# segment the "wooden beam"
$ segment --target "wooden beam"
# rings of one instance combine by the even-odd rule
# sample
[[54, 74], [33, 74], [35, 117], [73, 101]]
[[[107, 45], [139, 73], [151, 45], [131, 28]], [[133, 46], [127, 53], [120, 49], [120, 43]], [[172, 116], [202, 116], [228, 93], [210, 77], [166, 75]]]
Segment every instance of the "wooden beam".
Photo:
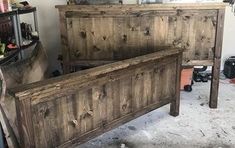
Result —
[[66, 65], [71, 66], [91, 66], [95, 67], [107, 64], [113, 63], [116, 61], [111, 61], [97, 60], [78, 60], [80, 61], [75, 61], [67, 63], [66, 64]]
[[213, 66], [214, 65], [214, 61], [212, 60], [191, 60], [187, 62], [184, 61], [182, 65], [185, 66]]
[[179, 115], [180, 101], [180, 87], [181, 79], [182, 61], [182, 55], [179, 55], [179, 59], [178, 57], [176, 64], [177, 68], [176, 76], [177, 74], [176, 79], [175, 92], [176, 92], [174, 97], [176, 98], [173, 99], [172, 100], [170, 108], [170, 115], [174, 116], [178, 116]]
[[56, 5], [55, 7], [61, 10], [62, 11], [70, 10], [77, 11], [94, 11], [92, 10], [101, 11], [105, 10], [112, 11], [118, 11], [122, 10], [133, 11], [154, 10], [174, 10], [178, 9], [187, 10], [193, 10], [191, 9], [198, 10], [204, 10], [219, 9], [223, 9], [229, 4], [221, 3], [178, 3], [176, 4], [170, 3], [166, 4], [149, 4], [135, 5], [137, 4], [131, 5]]
[[[176, 49], [178, 48], [174, 49], [165, 50], [142, 56], [126, 60], [113, 63], [98, 67], [78, 72], [66, 75], [62, 77], [53, 78], [45, 81], [42, 81], [31, 84], [25, 85], [21, 87], [14, 88], [9, 90], [10, 91], [22, 99], [30, 93], [32, 95], [37, 95], [37, 94], [42, 92], [43, 91], [44, 93], [48, 91], [63, 89], [64, 84], [69, 85], [73, 85], [76, 81], [80, 81], [81, 83], [85, 80], [93, 77], [115, 71], [135, 65], [159, 59], [181, 53], [183, 49]], [[38, 86], [43, 86], [43, 90], [41, 90], [42, 88]], [[89, 73], [89, 75], [86, 74]], [[47, 88], [46, 90], [44, 89]]]
[[210, 108], [217, 108], [218, 100], [219, 83], [220, 73], [221, 55], [222, 49], [223, 35], [224, 25], [224, 21], [225, 11], [224, 9], [220, 9], [219, 11], [218, 9], [218, 22], [217, 27], [215, 48], [214, 57], [214, 65], [212, 69], [212, 78], [211, 85], [210, 96], [210, 100], [209, 104]]

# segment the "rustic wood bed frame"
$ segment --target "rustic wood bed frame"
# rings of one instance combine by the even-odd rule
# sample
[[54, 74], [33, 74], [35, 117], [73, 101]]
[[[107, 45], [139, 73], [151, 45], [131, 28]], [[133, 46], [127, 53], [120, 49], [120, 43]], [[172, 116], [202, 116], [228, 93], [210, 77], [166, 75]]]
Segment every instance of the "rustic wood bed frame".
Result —
[[5, 97], [1, 102], [1, 109], [13, 131], [7, 136], [15, 137], [19, 143], [19, 147], [31, 148], [32, 147], [44, 148], [49, 147], [67, 147], [83, 143], [103, 133], [160, 107], [169, 103], [171, 104], [170, 111], [170, 115], [177, 116], [179, 113], [180, 86], [180, 77], [182, 57], [182, 50], [178, 49], [168, 49], [159, 51], [154, 53], [104, 65], [59, 77], [17, 87], [9, 90], [15, 97]]
[[65, 72], [69, 72], [71, 64], [84, 64], [89, 65], [106, 63], [112, 61], [120, 60], [153, 52], [157, 50], [159, 46], [167, 46], [184, 48], [183, 61], [183, 65], [188, 66], [213, 66], [210, 97], [209, 107], [213, 108], [217, 108], [220, 67], [223, 36], [224, 17], [226, 4], [222, 3], [204, 3], [174, 4], [170, 4], [156, 4], [134, 5], [64, 5], [56, 6], [59, 10], [60, 15], [61, 35], [64, 63], [64, 68]]

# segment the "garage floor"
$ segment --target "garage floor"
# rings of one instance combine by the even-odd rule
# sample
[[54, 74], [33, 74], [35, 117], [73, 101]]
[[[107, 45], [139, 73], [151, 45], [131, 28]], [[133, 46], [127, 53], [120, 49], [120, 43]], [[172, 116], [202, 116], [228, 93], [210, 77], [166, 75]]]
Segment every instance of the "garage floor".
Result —
[[181, 101], [180, 116], [176, 117], [173, 117], [168, 114], [169, 110], [169, 105], [154, 111], [139, 118], [105, 134], [84, 144], [80, 148], [127, 148], [166, 148], [170, 147], [179, 148], [185, 147], [186, 148], [196, 148], [200, 147], [211, 148], [235, 148], [235, 85], [229, 83], [228, 79], [221, 81], [219, 97], [219, 104], [218, 109], [209, 109], [208, 105], [209, 89], [210, 83], [195, 83], [193, 87], [193, 92], [190, 93], [182, 92]]

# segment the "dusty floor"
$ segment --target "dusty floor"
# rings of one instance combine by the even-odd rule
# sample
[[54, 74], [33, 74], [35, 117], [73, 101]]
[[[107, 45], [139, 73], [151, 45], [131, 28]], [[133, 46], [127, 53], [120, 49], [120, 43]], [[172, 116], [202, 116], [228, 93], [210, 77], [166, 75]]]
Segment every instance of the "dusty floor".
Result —
[[188, 148], [194, 147], [196, 148], [200, 147], [211, 148], [235, 148], [235, 85], [229, 84], [227, 80], [221, 81], [219, 97], [219, 104], [218, 109], [209, 109], [208, 105], [209, 89], [210, 83], [195, 83], [193, 87], [193, 92], [190, 93], [182, 92], [181, 99], [180, 116], [176, 117], [173, 117], [168, 114], [169, 110], [169, 105], [154, 111], [139, 118], [122, 126], [86, 143], [78, 148], [142, 148], [168, 148], [170, 147], [179, 148], [183, 147]]

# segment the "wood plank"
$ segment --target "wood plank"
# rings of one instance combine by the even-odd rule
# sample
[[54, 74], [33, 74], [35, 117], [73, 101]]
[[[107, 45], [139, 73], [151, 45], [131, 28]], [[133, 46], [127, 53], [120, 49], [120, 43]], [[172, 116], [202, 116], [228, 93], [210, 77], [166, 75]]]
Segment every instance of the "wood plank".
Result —
[[144, 80], [144, 72], [138, 70], [138, 69], [134, 72], [136, 73], [132, 76], [132, 95], [134, 99], [133, 102], [133, 107], [132, 105], [133, 110], [137, 110], [141, 109], [142, 105], [143, 106], [142, 102], [143, 104], [143, 98], [144, 82], [143, 84]]
[[[63, 58], [63, 62], [68, 63], [68, 62], [70, 59], [70, 53], [69, 55], [70, 51], [69, 53], [68, 43], [67, 28], [67, 24], [66, 20], [65, 13], [66, 12], [62, 11], [60, 13], [59, 11], [60, 20], [60, 24], [61, 40], [62, 52]], [[64, 67], [64, 69], [63, 67], [64, 73], [69, 73], [69, 69], [66, 68], [68, 67]]]
[[79, 91], [79, 106], [80, 122], [81, 134], [83, 134], [89, 131], [93, 128], [93, 118], [94, 118], [93, 114], [94, 114], [92, 106], [93, 106], [92, 97], [92, 91], [90, 88], [89, 90], [85, 90]]
[[102, 86], [94, 86], [92, 89], [92, 102], [93, 106], [92, 110], [93, 114], [93, 126], [96, 127], [102, 127], [107, 121], [107, 103], [107, 94], [105, 86], [104, 85]]
[[153, 25], [154, 32], [153, 36], [154, 40], [153, 46], [154, 44], [154, 50], [157, 51], [157, 48], [156, 47], [164, 45], [166, 46], [168, 45], [166, 41], [168, 33], [168, 28], [169, 30], [168, 26], [169, 26], [168, 20], [168, 16], [166, 16], [162, 15], [164, 16], [154, 17], [154, 27]]
[[191, 60], [187, 62], [183, 62], [182, 65], [185, 66], [213, 66], [214, 65], [213, 60]]
[[150, 71], [145, 71], [144, 76], [144, 80], [143, 84], [144, 82], [143, 86], [144, 84], [143, 95], [143, 103], [144, 105], [148, 105], [151, 104], [152, 100], [152, 78], [153, 70], [148, 70]]
[[105, 85], [105, 89], [107, 94], [107, 106], [106, 110], [107, 108], [107, 114], [108, 112], [107, 117], [107, 122], [109, 122], [115, 119], [114, 112], [114, 108], [115, 104], [114, 103], [116, 99], [117, 101], [117, 98], [113, 97], [115, 93], [119, 89], [113, 90], [112, 84], [116, 82], [110, 82]]
[[[48, 81], [43, 81], [27, 85], [23, 87], [19, 87], [15, 89], [11, 89], [10, 91], [15, 93], [15, 95], [20, 97], [20, 99], [21, 99], [25, 98], [22, 96], [28, 96], [29, 94], [32, 96], [36, 96], [42, 93], [50, 92], [52, 91], [56, 92], [56, 90], [58, 91], [61, 89], [67, 89], [62, 86], [66, 86], [73, 85], [77, 81], [84, 82], [84, 80], [89, 79], [96, 76], [104, 74], [109, 72], [127, 68], [131, 66], [137, 65], [137, 64], [155, 60], [159, 59], [163, 57], [167, 57], [178, 53], [182, 50], [180, 49], [172, 49], [165, 51], [159, 51], [159, 52], [146, 55], [131, 59], [109, 64], [91, 69], [90, 69], [75, 73], [66, 75], [62, 77], [59, 77], [47, 80]], [[43, 89], [37, 86], [40, 86], [47, 87], [47, 89]], [[91, 73], [88, 76], [87, 73]]]
[[116, 80], [118, 81], [114, 81], [112, 84], [112, 88], [113, 96], [112, 94], [113, 102], [113, 106], [112, 104], [113, 108], [113, 119], [115, 119], [119, 118], [121, 114], [120, 111], [120, 105], [119, 107], [120, 103], [120, 80]]
[[225, 11], [224, 9], [220, 9], [219, 11], [218, 9], [218, 20], [216, 36], [216, 42], [214, 56], [214, 65], [212, 69], [212, 78], [211, 87], [210, 96], [210, 100], [209, 104], [210, 108], [217, 108], [218, 101], [219, 85], [220, 66], [221, 62], [221, 57], [222, 47], [223, 37], [224, 23], [224, 19]]
[[196, 39], [197, 25], [196, 26], [198, 16], [201, 16], [199, 15], [197, 16], [187, 16], [185, 17], [186, 21], [184, 23], [184, 27], [187, 27], [188, 31], [186, 34], [187, 38], [185, 38], [185, 45], [186, 51], [184, 53], [184, 58], [183, 62], [188, 62], [189, 60], [193, 60], [195, 59], [194, 55], [195, 56], [196, 43]]
[[[125, 18], [121, 17], [119, 18], [114, 18], [113, 23], [113, 35], [114, 33], [113, 42], [114, 46], [113, 47], [113, 59], [117, 60], [121, 60], [126, 59], [130, 57], [131, 54], [132, 56], [133, 50], [136, 51], [139, 49], [137, 48], [138, 49], [133, 48], [133, 44], [135, 46], [133, 43], [135, 43], [135, 41], [133, 42], [133, 36], [130, 35], [129, 25], [132, 26], [133, 26], [132, 23], [134, 21], [134, 24], [138, 26], [138, 23], [135, 21], [137, 19], [133, 18], [134, 19], [134, 20], [129, 20], [132, 19], [132, 18], [128, 17]], [[138, 32], [135, 32], [138, 30], [132, 32], [131, 31], [132, 35], [137, 35]], [[127, 53], [127, 49], [130, 54], [125, 54]]]
[[181, 69], [182, 61], [182, 55], [178, 55], [178, 58], [176, 64], [177, 68], [176, 69], [176, 75], [175, 79], [176, 83], [174, 83], [175, 85], [175, 91], [174, 100], [173, 98], [171, 104], [170, 109], [170, 115], [174, 116], [178, 116], [179, 115], [180, 101], [180, 87], [181, 77], [181, 73], [182, 67]]
[[[92, 18], [92, 23], [91, 29], [92, 35], [91, 39], [93, 43], [87, 42], [88, 49], [92, 50], [90, 52], [91, 56], [89, 56], [89, 59], [100, 60], [112, 60], [113, 54], [112, 49], [113, 51], [113, 34], [114, 36], [113, 29], [113, 18], [105, 18], [107, 19], [99, 18]], [[89, 39], [89, 38], [90, 37], [86, 38]], [[88, 47], [91, 46], [93, 47]]]
[[159, 86], [163, 86], [161, 83], [160, 79], [161, 75], [160, 76], [160, 71], [162, 67], [157, 67], [159, 68], [154, 68], [151, 76], [151, 82], [152, 98], [151, 103], [154, 102], [160, 102], [159, 98], [160, 96], [161, 91], [160, 89], [161, 87]]
[[190, 10], [194, 9], [195, 10], [204, 10], [219, 9], [223, 9], [229, 4], [221, 3], [174, 3], [169, 3], [165, 4], [157, 4], [139, 5], [91, 5], [93, 6], [87, 5], [57, 5], [56, 8], [57, 8], [61, 11], [72, 10], [76, 10], [85, 11], [94, 10], [98, 11], [107, 10], [111, 11], [111, 10], [115, 11], [119, 11], [120, 9], [136, 11], [151, 10], [178, 10], [176, 9]]
[[79, 61], [74, 61], [67, 63], [66, 64], [66, 65], [75, 66], [81, 66], [94, 67], [101, 66], [103, 65], [113, 63], [118, 61], [113, 61], [99, 60], [77, 60]]
[[53, 147], [57, 146], [58, 141], [60, 141], [59, 136], [58, 136], [61, 130], [57, 128], [58, 125], [56, 119], [57, 110], [56, 110], [54, 102], [51, 101], [43, 104], [39, 104], [36, 106], [32, 107], [33, 117], [34, 133], [35, 133], [34, 137], [35, 141], [35, 145], [44, 145], [49, 147]]
[[120, 81], [120, 112], [121, 116], [125, 115], [131, 112], [132, 110], [132, 98], [133, 100], [132, 93], [131, 95], [132, 89], [131, 85], [132, 83], [132, 79], [129, 77], [125, 77], [127, 78], [122, 78]]
[[[19, 126], [18, 127], [19, 135], [21, 135], [20, 140], [20, 145], [27, 147], [35, 147], [35, 143], [34, 134], [32, 118], [31, 105], [31, 99], [26, 99], [22, 101], [20, 101], [17, 97], [16, 102], [16, 104], [17, 118]], [[25, 128], [26, 127], [28, 128]]]

